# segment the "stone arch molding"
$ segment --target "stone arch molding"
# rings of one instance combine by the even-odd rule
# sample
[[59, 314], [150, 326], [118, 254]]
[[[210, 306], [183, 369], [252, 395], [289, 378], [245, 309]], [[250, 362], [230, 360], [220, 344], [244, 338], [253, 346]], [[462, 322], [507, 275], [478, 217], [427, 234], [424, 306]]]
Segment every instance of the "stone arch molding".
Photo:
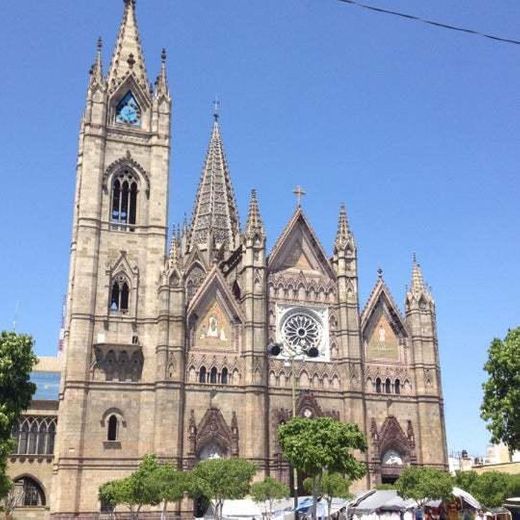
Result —
[[191, 411], [189, 423], [189, 450], [191, 456], [199, 457], [205, 448], [211, 445], [217, 445], [224, 456], [230, 456], [237, 457], [239, 454], [239, 434], [237, 417], [235, 412], [232, 413], [231, 425], [229, 426], [219, 408], [211, 407], [206, 412], [198, 425], [196, 423], [194, 410]]
[[383, 464], [383, 458], [387, 452], [396, 452], [402, 459], [405, 464], [410, 464], [416, 462], [415, 444], [415, 440], [412, 423], [409, 419], [407, 422], [407, 432], [404, 431], [396, 417], [392, 416], [388, 416], [385, 420], [380, 429], [378, 429], [375, 419], [372, 419], [370, 431], [374, 448], [374, 456], [379, 464]]
[[150, 179], [148, 174], [144, 168], [135, 160], [132, 157], [130, 151], [127, 151], [126, 156], [118, 159], [109, 165], [104, 174], [102, 184], [104, 191], [107, 192], [110, 181], [114, 175], [124, 168], [128, 168], [137, 174], [144, 185], [147, 198], [149, 198], [150, 192]]
[[108, 409], [104, 412], [100, 421], [100, 425], [104, 428], [107, 426], [107, 422], [110, 416], [114, 415], [122, 426], [126, 428], [127, 424], [126, 420], [125, 420], [123, 412], [119, 408], [113, 407]]

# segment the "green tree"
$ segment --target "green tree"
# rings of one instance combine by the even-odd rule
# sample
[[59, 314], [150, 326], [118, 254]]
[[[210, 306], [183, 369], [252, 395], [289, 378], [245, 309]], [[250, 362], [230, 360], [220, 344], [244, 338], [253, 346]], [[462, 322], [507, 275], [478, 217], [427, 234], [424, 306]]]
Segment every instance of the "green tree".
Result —
[[[329, 519], [331, 516], [332, 501], [334, 497], [341, 498], [349, 498], [352, 496], [349, 491], [350, 482], [338, 473], [331, 473], [325, 472], [322, 476], [318, 493], [319, 494], [323, 495], [327, 503], [327, 514]], [[307, 492], [312, 492], [313, 482], [313, 478], [307, 478], [304, 482], [304, 487]]]
[[263, 481], [259, 482], [253, 483], [251, 487], [251, 494], [255, 502], [268, 502], [269, 510], [268, 509], [269, 518], [272, 517], [273, 504], [274, 500], [282, 499], [287, 497], [291, 494], [287, 485], [271, 477], [266, 477]]
[[195, 498], [203, 496], [214, 502], [215, 512], [215, 519], [220, 520], [222, 517], [222, 510], [225, 499], [239, 499], [244, 497], [249, 493], [251, 480], [256, 473], [256, 469], [255, 465], [245, 460], [237, 458], [230, 459], [214, 459], [202, 461], [192, 470], [189, 482], [190, 492], [191, 496]]
[[484, 367], [489, 379], [483, 384], [484, 394], [481, 409], [481, 417], [488, 423], [487, 428], [491, 433], [493, 442], [504, 442], [512, 452], [520, 449], [520, 327], [508, 332], [504, 340], [495, 338], [491, 343], [488, 353], [488, 359]]
[[12, 484], [6, 474], [7, 458], [12, 449], [11, 431], [14, 425], [23, 411], [28, 408], [32, 397], [36, 389], [35, 385], [30, 382], [30, 374], [37, 360], [33, 352], [33, 340], [31, 336], [4, 331], [0, 333], [0, 498], [5, 497], [10, 491]]
[[480, 474], [471, 487], [470, 493], [483, 505], [489, 508], [502, 506], [505, 500], [509, 496], [509, 492], [512, 486], [512, 476], [504, 473], [494, 471]]
[[291, 464], [313, 479], [313, 499], [312, 516], [316, 519], [316, 499], [323, 473], [327, 471], [341, 473], [351, 481], [361, 478], [366, 472], [366, 465], [355, 458], [353, 450], [365, 451], [367, 446], [365, 437], [356, 424], [340, 422], [328, 417], [313, 419], [295, 418], [279, 427], [278, 431], [282, 450], [285, 456]]
[[156, 471], [159, 488], [159, 497], [163, 504], [161, 516], [162, 519], [166, 518], [167, 509], [168, 503], [174, 503], [180, 501], [183, 497], [188, 488], [188, 474], [184, 472], [178, 471], [170, 464], [165, 464], [158, 467]]
[[395, 484], [385, 483], [380, 483], [382, 484], [377, 484], [375, 487], [376, 490], [395, 490], [396, 488]]
[[148, 455], [144, 457], [137, 470], [128, 477], [103, 484], [99, 489], [99, 497], [101, 501], [115, 506], [120, 505], [127, 507], [130, 511], [132, 519], [138, 519], [140, 511], [144, 505], [158, 505], [163, 499], [160, 475], [161, 469], [159, 463], [154, 455]]
[[397, 481], [395, 486], [400, 496], [405, 499], [414, 499], [422, 509], [426, 503], [431, 500], [449, 500], [452, 495], [453, 485], [453, 479], [447, 472], [433, 468], [425, 467], [410, 466], [405, 469]]
[[475, 484], [479, 477], [478, 473], [472, 470], [468, 471], [463, 471], [457, 470], [454, 479], [454, 484], [460, 488], [472, 494], [473, 494], [473, 488]]

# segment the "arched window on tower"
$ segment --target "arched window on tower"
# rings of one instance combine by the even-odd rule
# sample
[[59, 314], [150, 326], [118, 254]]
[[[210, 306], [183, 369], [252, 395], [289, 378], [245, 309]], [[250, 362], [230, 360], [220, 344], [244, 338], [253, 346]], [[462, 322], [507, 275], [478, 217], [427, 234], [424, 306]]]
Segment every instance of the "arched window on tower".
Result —
[[225, 366], [222, 370], [221, 375], [221, 383], [224, 384], [228, 384], [228, 370]]
[[394, 385], [394, 390], [395, 394], [399, 394], [401, 393], [401, 389], [400, 380], [398, 379], [396, 379]]
[[387, 378], [385, 382], [385, 393], [390, 394], [391, 392], [391, 383], [390, 379]]
[[128, 230], [133, 231], [136, 223], [137, 213], [137, 203], [138, 187], [136, 178], [129, 169], [125, 169], [114, 177], [112, 188], [111, 211], [111, 221], [114, 229], [126, 231]]
[[111, 292], [110, 305], [110, 311], [113, 312], [127, 313], [129, 309], [129, 300], [130, 290], [128, 282], [125, 276], [121, 274], [116, 277], [112, 284]]
[[210, 372], [210, 383], [215, 384], [217, 383], [217, 371], [216, 367], [213, 367]]
[[199, 371], [199, 382], [201, 383], [205, 383], [206, 381], [206, 368], [203, 366], [202, 366]]
[[382, 380], [378, 377], [375, 382], [375, 387], [376, 393], [381, 393], [382, 390], [381, 385], [382, 387], [381, 381]]
[[117, 415], [111, 415], [108, 420], [107, 435], [107, 440], [110, 441], [117, 441], [118, 439], [118, 420], [116, 416]]

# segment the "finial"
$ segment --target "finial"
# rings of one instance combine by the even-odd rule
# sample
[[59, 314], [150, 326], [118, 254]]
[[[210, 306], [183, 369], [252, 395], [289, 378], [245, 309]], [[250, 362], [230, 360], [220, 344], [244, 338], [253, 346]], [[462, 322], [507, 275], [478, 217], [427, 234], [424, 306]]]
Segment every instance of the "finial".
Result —
[[295, 194], [297, 199], [297, 207], [301, 207], [302, 197], [306, 195], [306, 193], [300, 185], [297, 185], [295, 189], [293, 190], [293, 194]]
[[128, 57], [127, 62], [130, 68], [134, 68], [133, 67], [136, 63], [133, 52], [132, 54], [131, 52]]
[[161, 63], [164, 65], [166, 63], [167, 57], [167, 53], [165, 48], [163, 48], [161, 52]]
[[381, 281], [383, 278], [383, 269], [381, 267], [377, 270], [378, 277]]
[[136, 0], [124, 0], [124, 3], [126, 8], [131, 7], [135, 8]]
[[413, 252], [412, 259], [414, 264], [417, 264], [417, 257], [415, 252]]
[[217, 96], [216, 96], [213, 103], [213, 115], [215, 122], [218, 122], [220, 115], [220, 102]]
[[103, 41], [101, 36], [99, 36], [97, 42], [97, 52], [100, 53], [102, 52], [103, 45]]

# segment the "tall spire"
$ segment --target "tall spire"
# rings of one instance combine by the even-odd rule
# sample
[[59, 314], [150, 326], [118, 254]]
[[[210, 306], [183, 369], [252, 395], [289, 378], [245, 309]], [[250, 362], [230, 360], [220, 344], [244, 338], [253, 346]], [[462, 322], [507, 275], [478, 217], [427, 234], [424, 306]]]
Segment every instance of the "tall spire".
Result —
[[246, 224], [245, 235], [248, 237], [253, 237], [256, 235], [263, 237], [265, 234], [264, 225], [260, 213], [257, 197], [256, 191], [254, 188], [251, 192], [249, 206], [247, 223]]
[[416, 293], [420, 293], [426, 289], [421, 268], [419, 262], [418, 264], [415, 252], [413, 255], [412, 278], [411, 286], [411, 290]]
[[139, 85], [143, 88], [144, 92], [148, 91], [148, 82], [144, 58], [142, 50], [137, 22], [135, 8], [136, 0], [124, 0], [124, 12], [116, 44], [109, 74], [109, 84], [111, 91], [115, 90], [128, 75], [133, 74]]
[[194, 206], [189, 249], [191, 250], [196, 245], [201, 249], [207, 249], [212, 246], [210, 239], [214, 242], [214, 246], [218, 248], [227, 243], [228, 250], [232, 250], [238, 246], [239, 228], [239, 219], [232, 185], [220, 131], [219, 118], [215, 117], [209, 146]]
[[412, 275], [411, 284], [406, 296], [406, 307], [408, 311], [416, 305], [423, 306], [428, 303], [433, 304], [433, 298], [430, 290], [424, 280], [421, 267], [417, 260], [415, 253], [413, 255]]
[[349, 226], [346, 208], [343, 203], [340, 208], [337, 231], [334, 248], [336, 252], [344, 251], [349, 243], [350, 242], [353, 247], [355, 247], [354, 238]]
[[343, 203], [340, 208], [339, 218], [338, 222], [338, 226], [335, 243], [335, 247], [339, 250], [344, 248], [349, 238], [350, 234], [347, 216], [346, 209], [345, 205]]

